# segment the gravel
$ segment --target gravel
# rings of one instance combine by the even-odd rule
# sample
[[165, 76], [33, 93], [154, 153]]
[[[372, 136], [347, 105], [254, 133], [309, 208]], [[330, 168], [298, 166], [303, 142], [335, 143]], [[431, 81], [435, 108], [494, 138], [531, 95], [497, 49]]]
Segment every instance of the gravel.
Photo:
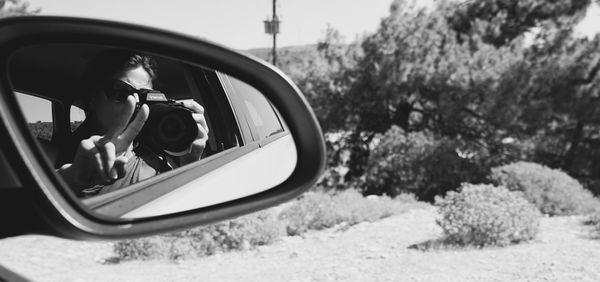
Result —
[[592, 238], [589, 227], [582, 225], [583, 217], [565, 217], [543, 218], [541, 234], [533, 242], [503, 248], [471, 249], [441, 249], [430, 251], [422, 251], [409, 247], [442, 237], [441, 230], [435, 223], [436, 213], [434, 208], [415, 210], [373, 223], [363, 223], [353, 226], [340, 226], [322, 231], [310, 232], [302, 236], [286, 237], [271, 246], [263, 246], [253, 250], [216, 255], [211, 257], [173, 262], [165, 260], [135, 261], [111, 264], [112, 249], [110, 242], [79, 242], [43, 236], [23, 236], [0, 240], [0, 264], [14, 270], [35, 281], [600, 281], [600, 240]]

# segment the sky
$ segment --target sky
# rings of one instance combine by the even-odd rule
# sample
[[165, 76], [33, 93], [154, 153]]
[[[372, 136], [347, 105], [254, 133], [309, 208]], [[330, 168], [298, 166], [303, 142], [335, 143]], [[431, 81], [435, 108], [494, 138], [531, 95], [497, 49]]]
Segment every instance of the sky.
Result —
[[[272, 38], [264, 32], [263, 21], [272, 15], [272, 0], [172, 0], [164, 1], [114, 0], [28, 0], [32, 8], [41, 8], [41, 15], [60, 15], [106, 19], [133, 23], [161, 28], [207, 39], [238, 50], [268, 47], [272, 45]], [[279, 47], [288, 46], [313, 44], [323, 37], [325, 28], [329, 25], [339, 30], [346, 40], [350, 41], [367, 32], [375, 31], [381, 19], [388, 15], [392, 0], [276, 0], [278, 17], [281, 21], [281, 32], [278, 36], [277, 42]], [[588, 15], [578, 28], [579, 33], [586, 36], [594, 36], [600, 28], [600, 7], [595, 3], [588, 11]], [[435, 0], [414, 0], [418, 5], [429, 6]]]
[[593, 3], [589, 8], [586, 13], [586, 17], [577, 25], [576, 31], [580, 34], [587, 37], [594, 37], [600, 30], [600, 7], [598, 3]]
[[[179, 32], [207, 39], [235, 49], [247, 49], [272, 46], [272, 38], [264, 32], [263, 21], [272, 15], [272, 0], [171, 0], [165, 1], [99, 0], [28, 0], [32, 8], [41, 8], [41, 15], [62, 15], [108, 19], [146, 25]], [[381, 19], [389, 13], [390, 0], [277, 0], [277, 13], [281, 22], [281, 32], [278, 36], [278, 46], [285, 46], [313, 44], [321, 37], [328, 24], [339, 30], [350, 41], [358, 34], [375, 31]]]

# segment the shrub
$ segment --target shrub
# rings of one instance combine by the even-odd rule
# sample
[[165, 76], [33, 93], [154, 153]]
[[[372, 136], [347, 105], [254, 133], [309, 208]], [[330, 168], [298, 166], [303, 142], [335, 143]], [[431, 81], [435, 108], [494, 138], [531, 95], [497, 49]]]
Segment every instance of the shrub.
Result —
[[321, 230], [333, 226], [338, 223], [338, 219], [336, 215], [336, 211], [332, 201], [331, 196], [325, 193], [318, 193], [311, 192], [304, 194], [304, 196], [282, 211], [278, 218], [286, 222], [287, 235], [297, 235], [305, 232], [310, 229]]
[[392, 199], [386, 196], [379, 197], [375, 197], [368, 199], [362, 196], [357, 190], [351, 189], [332, 194], [322, 193], [307, 193], [301, 198], [293, 203], [281, 212], [279, 218], [285, 222], [288, 235], [298, 235], [310, 230], [318, 230], [332, 227], [341, 223], [345, 223], [352, 225], [366, 221], [372, 222], [387, 217], [404, 212], [412, 206], [419, 205], [413, 196], [403, 196], [396, 199]]
[[513, 191], [522, 191], [525, 198], [536, 206], [541, 212], [552, 216], [559, 215], [566, 215], [587, 214], [598, 210], [600, 206], [600, 202], [576, 180], [560, 170], [552, 169], [538, 164], [526, 162], [518, 162], [494, 168], [493, 167], [491, 177], [497, 184], [502, 185]]
[[214, 224], [178, 232], [155, 236], [116, 242], [113, 246], [113, 250], [118, 257], [123, 260], [165, 258], [174, 259], [212, 255], [213, 253], [250, 248], [256, 246], [270, 244], [279, 238], [283, 233], [283, 227], [272, 211], [266, 210], [234, 219], [221, 222]]
[[333, 194], [308, 192], [299, 199], [292, 202], [277, 215], [276, 209], [267, 210], [230, 220], [179, 232], [130, 240], [119, 241], [113, 244], [113, 250], [119, 260], [168, 258], [175, 259], [194, 257], [200, 257], [233, 250], [241, 250], [263, 245], [271, 244], [284, 234], [285, 230], [291, 235], [300, 234], [310, 229], [322, 229], [331, 227], [344, 222], [351, 225], [366, 221], [373, 221], [400, 213], [414, 206], [421, 206], [412, 195], [401, 195], [395, 199], [384, 197], [365, 198], [356, 190], [352, 189]]
[[486, 246], [490, 245], [503, 246], [533, 239], [538, 234], [540, 214], [532, 204], [528, 202], [522, 197], [520, 192], [512, 192], [502, 186], [463, 184], [459, 192], [449, 192], [444, 199], [439, 197], [435, 200], [442, 218], [436, 221], [447, 236], [447, 242], [454, 244], [465, 245]]
[[313, 191], [322, 190], [322, 191], [339, 189], [340, 190], [346, 190], [349, 183], [346, 182], [345, 176], [349, 169], [350, 151], [351, 142], [348, 142], [351, 136], [349, 131], [338, 131], [336, 132], [324, 133], [327, 156], [327, 165], [316, 186], [312, 189]]
[[120, 260], [147, 259], [154, 258], [160, 255], [165, 249], [168, 243], [161, 243], [158, 237], [144, 237], [144, 238], [125, 240], [119, 241], [113, 244], [113, 251], [117, 256]]
[[485, 180], [490, 167], [482, 162], [480, 149], [472, 148], [460, 140], [450, 140], [443, 138], [437, 138], [432, 134], [426, 131], [405, 133], [400, 127], [392, 126], [386, 133], [375, 138], [379, 142], [374, 145], [367, 164], [366, 173], [366, 189], [365, 194], [386, 194], [393, 196], [403, 193], [414, 193], [420, 200], [432, 201], [436, 195], [444, 195], [447, 191], [456, 189], [464, 182], [473, 182], [478, 183]]
[[375, 137], [379, 142], [374, 147], [369, 157], [366, 170], [367, 194], [386, 194], [394, 196], [404, 191], [417, 193], [425, 180], [425, 174], [414, 165], [423, 159], [431, 153], [437, 145], [433, 135], [423, 132], [406, 133], [399, 126], [393, 126], [386, 133]]

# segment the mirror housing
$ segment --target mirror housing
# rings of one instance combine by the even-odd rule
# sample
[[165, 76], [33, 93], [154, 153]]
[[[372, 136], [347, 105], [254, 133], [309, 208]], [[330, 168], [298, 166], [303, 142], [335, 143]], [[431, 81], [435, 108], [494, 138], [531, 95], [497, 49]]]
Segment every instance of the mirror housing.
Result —
[[[177, 230], [210, 223], [260, 210], [297, 197], [316, 182], [325, 167], [325, 147], [322, 132], [310, 107], [297, 87], [279, 70], [256, 59], [210, 42], [166, 31], [128, 24], [105, 21], [73, 18], [36, 16], [32, 17], [16, 17], [0, 21], [0, 64], [6, 70], [0, 78], [0, 129], [0, 166], [3, 170], [0, 179], [0, 205], [3, 209], [0, 221], [8, 223], [2, 236], [31, 232], [56, 235], [69, 238], [87, 239], [126, 238]], [[138, 50], [215, 69], [250, 83], [270, 101], [284, 119], [295, 143], [297, 154], [296, 166], [289, 178], [277, 186], [260, 193], [227, 202], [173, 214], [141, 219], [126, 219], [119, 221], [90, 214], [88, 209], [74, 198], [64, 182], [46, 162], [43, 151], [29, 131], [12, 90], [7, 68], [11, 54], [21, 47], [48, 43], [71, 44], [96, 44]], [[198, 171], [193, 167], [175, 171], [145, 184], [149, 187], [166, 186], [181, 186], [198, 178]]]

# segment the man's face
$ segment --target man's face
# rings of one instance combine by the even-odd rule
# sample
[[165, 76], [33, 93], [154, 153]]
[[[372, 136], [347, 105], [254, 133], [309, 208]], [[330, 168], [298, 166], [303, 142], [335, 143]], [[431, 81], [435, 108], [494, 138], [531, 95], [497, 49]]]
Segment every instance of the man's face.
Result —
[[[109, 98], [103, 93], [99, 93], [102, 95], [97, 95], [94, 100], [93, 105], [99, 125], [105, 130], [115, 127], [117, 122], [114, 118], [124, 109], [124, 102], [114, 100]], [[139, 67], [128, 69], [117, 75], [115, 79], [120, 80], [130, 85], [136, 89], [152, 89], [152, 80], [150, 75], [145, 71], [143, 67], [139, 66]], [[139, 101], [137, 94], [133, 94], [137, 101]]]

